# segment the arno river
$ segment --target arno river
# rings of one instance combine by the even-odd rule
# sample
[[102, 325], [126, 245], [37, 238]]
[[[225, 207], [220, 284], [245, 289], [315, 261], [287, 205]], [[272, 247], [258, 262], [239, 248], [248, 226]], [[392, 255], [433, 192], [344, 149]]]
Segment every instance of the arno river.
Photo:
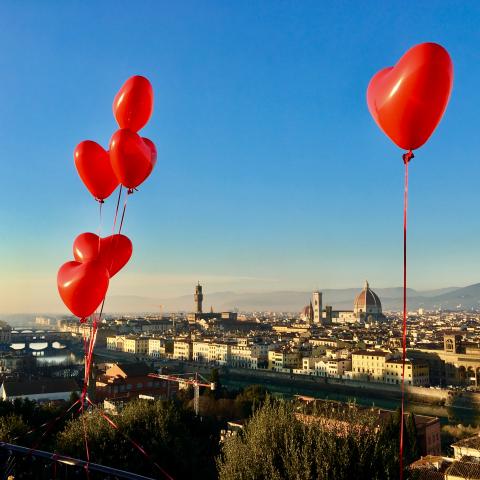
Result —
[[[362, 406], [370, 406], [374, 405], [378, 407], [393, 410], [399, 407], [400, 401], [389, 399], [375, 398], [359, 395], [352, 396], [320, 389], [313, 389], [303, 388], [297, 385], [291, 386], [269, 384], [264, 386], [273, 394], [286, 398], [291, 398], [295, 395], [302, 395], [344, 402], [353, 401]], [[436, 416], [440, 418], [442, 426], [447, 424], [454, 425], [462, 424], [465, 425], [480, 426], [480, 409], [470, 409], [447, 407], [408, 402], [406, 404], [406, 410], [418, 414]], [[222, 385], [227, 388], [238, 389], [245, 387], [253, 383], [252, 380], [243, 380], [222, 378]]]

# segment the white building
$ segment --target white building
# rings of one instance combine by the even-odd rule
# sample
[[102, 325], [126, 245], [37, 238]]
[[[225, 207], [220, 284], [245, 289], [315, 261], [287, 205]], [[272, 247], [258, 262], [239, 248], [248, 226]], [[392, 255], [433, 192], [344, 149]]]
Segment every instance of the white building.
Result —
[[79, 388], [75, 380], [71, 379], [48, 379], [38, 380], [21, 381], [15, 380], [5, 380], [0, 388], [0, 399], [12, 401], [18, 398], [27, 398], [34, 401], [41, 402], [45, 401], [62, 400], [67, 401], [74, 392], [79, 394]]
[[196, 362], [206, 363], [210, 361], [210, 343], [205, 341], [194, 341], [192, 344], [192, 359]]
[[247, 339], [238, 339], [237, 343], [231, 346], [230, 356], [230, 360], [229, 364], [233, 367], [255, 369], [257, 369], [267, 365], [268, 359], [268, 352], [274, 348], [274, 344], [262, 343], [257, 343]]

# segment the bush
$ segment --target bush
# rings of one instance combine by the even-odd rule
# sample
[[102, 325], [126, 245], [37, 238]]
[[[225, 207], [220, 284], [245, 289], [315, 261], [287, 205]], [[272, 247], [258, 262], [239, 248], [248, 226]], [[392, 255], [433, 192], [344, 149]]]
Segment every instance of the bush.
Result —
[[399, 417], [395, 416], [385, 425], [379, 426], [379, 417], [369, 410], [361, 410], [351, 405], [346, 406], [325, 404], [308, 416], [303, 409], [296, 410], [292, 403], [267, 399], [261, 408], [257, 409], [240, 434], [229, 437], [224, 442], [221, 454], [217, 459], [217, 466], [220, 480], [308, 480], [312, 479], [325, 480], [350, 480], [354, 474], [356, 480], [364, 479], [373, 480], [393, 480], [399, 477], [398, 439]]

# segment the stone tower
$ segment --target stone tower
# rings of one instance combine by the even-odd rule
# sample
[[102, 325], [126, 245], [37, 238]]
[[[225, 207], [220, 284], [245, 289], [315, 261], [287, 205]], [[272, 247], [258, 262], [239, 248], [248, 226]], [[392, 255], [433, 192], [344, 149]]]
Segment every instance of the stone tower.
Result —
[[313, 323], [318, 324], [322, 322], [322, 293], [318, 291], [314, 291], [312, 295], [313, 311]]
[[202, 286], [198, 283], [195, 289], [194, 299], [196, 304], [196, 313], [202, 313], [202, 305], [203, 299]]

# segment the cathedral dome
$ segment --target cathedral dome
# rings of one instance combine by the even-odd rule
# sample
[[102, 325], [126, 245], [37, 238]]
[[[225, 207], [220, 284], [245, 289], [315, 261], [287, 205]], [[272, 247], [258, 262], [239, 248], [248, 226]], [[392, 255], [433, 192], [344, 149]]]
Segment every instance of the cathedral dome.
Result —
[[354, 303], [354, 314], [382, 314], [382, 308], [380, 300], [376, 293], [371, 290], [369, 286], [368, 281], [366, 281], [364, 289], [356, 296]]

